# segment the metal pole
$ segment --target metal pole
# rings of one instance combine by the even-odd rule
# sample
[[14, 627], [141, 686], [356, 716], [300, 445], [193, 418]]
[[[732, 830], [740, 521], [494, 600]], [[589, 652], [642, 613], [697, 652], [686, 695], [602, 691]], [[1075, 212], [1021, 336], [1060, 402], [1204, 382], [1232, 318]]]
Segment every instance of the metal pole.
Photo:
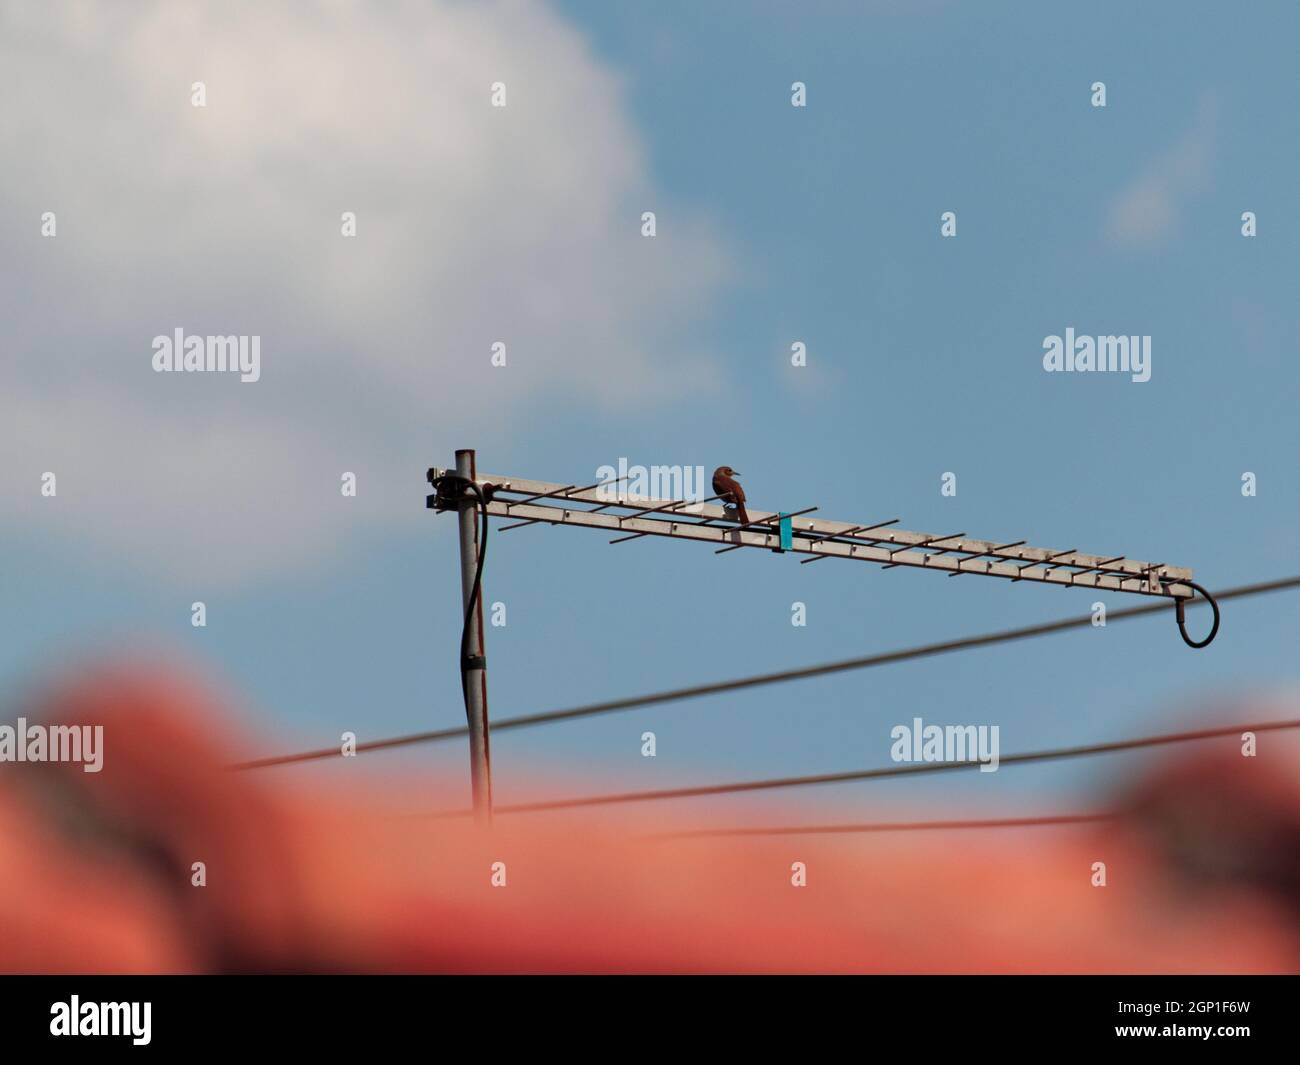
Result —
[[[492, 807], [484, 635], [482, 612], [482, 585], [473, 606], [469, 622], [468, 654], [482, 664], [467, 673], [467, 715], [469, 732], [472, 794], [475, 817], [479, 824], [490, 824]], [[468, 495], [459, 505], [459, 531], [463, 610], [470, 611], [474, 580], [479, 558], [479, 510], [474, 499]], [[472, 480], [476, 477], [475, 451], [468, 449], [456, 450], [456, 473]]]

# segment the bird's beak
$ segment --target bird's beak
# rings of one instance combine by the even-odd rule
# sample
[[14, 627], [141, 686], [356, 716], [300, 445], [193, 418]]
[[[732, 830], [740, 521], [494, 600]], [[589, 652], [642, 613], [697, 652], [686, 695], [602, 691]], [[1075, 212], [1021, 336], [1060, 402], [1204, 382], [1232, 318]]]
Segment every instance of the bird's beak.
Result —
[[732, 475], [736, 477], [737, 477], [741, 475], [739, 471], [732, 470]]

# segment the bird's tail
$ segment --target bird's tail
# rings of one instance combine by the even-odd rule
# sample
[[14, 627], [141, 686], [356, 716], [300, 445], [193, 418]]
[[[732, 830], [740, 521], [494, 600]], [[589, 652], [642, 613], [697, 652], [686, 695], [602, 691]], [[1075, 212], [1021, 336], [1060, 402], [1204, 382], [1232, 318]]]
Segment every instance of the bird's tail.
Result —
[[736, 504], [736, 512], [739, 523], [743, 525], [749, 524], [749, 519], [744, 502], [740, 502]]

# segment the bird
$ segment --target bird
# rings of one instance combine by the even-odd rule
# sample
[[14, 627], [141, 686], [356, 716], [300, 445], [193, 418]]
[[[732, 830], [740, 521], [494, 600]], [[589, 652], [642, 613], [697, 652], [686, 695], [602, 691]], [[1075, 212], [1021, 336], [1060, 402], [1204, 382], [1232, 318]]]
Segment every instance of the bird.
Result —
[[743, 525], [749, 524], [745, 503], [746, 497], [743, 489], [735, 479], [740, 475], [729, 466], [720, 466], [715, 470], [712, 480], [713, 491], [724, 503], [734, 506], [739, 523]]

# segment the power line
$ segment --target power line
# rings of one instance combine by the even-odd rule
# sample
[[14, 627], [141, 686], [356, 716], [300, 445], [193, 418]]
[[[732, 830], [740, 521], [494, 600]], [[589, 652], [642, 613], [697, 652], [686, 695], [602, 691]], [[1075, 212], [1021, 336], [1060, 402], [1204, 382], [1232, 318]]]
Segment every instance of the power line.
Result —
[[[976, 758], [958, 761], [911, 763], [863, 770], [655, 790], [615, 793], [499, 806], [494, 809], [499, 814], [535, 812], [600, 805], [698, 797], [916, 775], [977, 767], [986, 764]], [[999, 766], [1090, 756], [1239, 734], [1300, 728], [1300, 718], [1277, 721], [1242, 724], [1100, 743], [1050, 749], [1004, 756], [999, 759]], [[469, 814], [468, 810], [437, 811], [428, 815], [432, 818], [460, 817]]]
[[1114, 813], [1090, 813], [1011, 818], [946, 820], [909, 822], [888, 822], [723, 828], [709, 828], [652, 834], [646, 838], [663, 840], [676, 839], [753, 836], [877, 833], [908, 831], [985, 829], [1097, 823], [1114, 819]]
[[[495, 721], [491, 732], [535, 726], [658, 704], [883, 665], [1039, 636], [1092, 625], [1090, 614], [1042, 624], [994, 632], [883, 653], [793, 669], [692, 686]], [[357, 753], [463, 738], [469, 734], [468, 728], [461, 727], [415, 733], [357, 744]], [[338, 746], [240, 762], [229, 767], [236, 770], [253, 769], [340, 757]], [[1300, 575], [1287, 578], [1241, 586], [1214, 594], [1221, 601], [1300, 587]], [[1108, 623], [1143, 616], [1169, 609], [1167, 602], [1111, 611], [1107, 616]], [[1196, 606], [1205, 600], [1195, 599], [1190, 605]]]

